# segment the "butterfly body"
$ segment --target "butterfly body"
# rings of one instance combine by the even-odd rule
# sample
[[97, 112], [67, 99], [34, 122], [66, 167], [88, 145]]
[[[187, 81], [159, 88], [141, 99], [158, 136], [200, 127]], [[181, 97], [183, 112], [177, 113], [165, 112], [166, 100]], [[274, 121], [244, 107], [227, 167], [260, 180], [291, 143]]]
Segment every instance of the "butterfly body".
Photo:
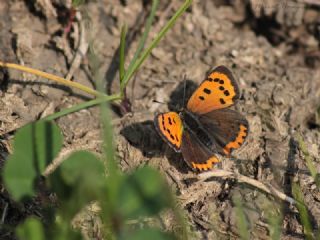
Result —
[[183, 123], [184, 130], [189, 132], [191, 136], [199, 140], [200, 143], [205, 147], [212, 151], [216, 150], [214, 148], [213, 150], [214, 144], [214, 139], [212, 139], [212, 134], [211, 136], [201, 123], [198, 116], [186, 110], [179, 112], [179, 115]]
[[216, 157], [216, 153], [229, 156], [233, 150], [238, 148], [243, 144], [248, 133], [248, 124], [245, 118], [238, 112], [229, 108], [231, 107], [239, 97], [239, 91], [238, 86], [231, 72], [225, 66], [219, 66], [212, 71], [206, 80], [204, 80], [190, 98], [185, 109], [180, 112], [170, 112], [158, 114], [155, 118], [155, 125], [161, 137], [177, 152], [182, 152], [184, 159], [191, 168], [202, 171], [211, 169], [220, 160]]

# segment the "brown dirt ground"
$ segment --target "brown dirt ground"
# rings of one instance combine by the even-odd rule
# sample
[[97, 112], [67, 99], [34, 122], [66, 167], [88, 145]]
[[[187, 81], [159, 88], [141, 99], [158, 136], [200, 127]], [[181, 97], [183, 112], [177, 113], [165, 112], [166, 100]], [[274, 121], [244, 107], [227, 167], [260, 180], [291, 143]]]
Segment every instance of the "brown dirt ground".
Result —
[[[306, 167], [304, 159], [297, 146], [296, 133], [301, 133], [318, 170], [320, 166], [319, 157], [320, 124], [317, 113], [320, 101], [320, 4], [316, 1], [255, 1], [195, 0], [192, 7], [178, 21], [144, 64], [127, 89], [132, 106], [133, 113], [122, 115], [114, 114], [115, 133], [120, 164], [123, 171], [130, 171], [143, 165], [150, 165], [160, 170], [166, 177], [178, 197], [180, 203], [187, 215], [195, 239], [238, 239], [233, 199], [236, 195], [243, 200], [246, 215], [250, 224], [252, 239], [268, 239], [267, 217], [269, 213], [278, 214], [283, 210], [282, 239], [304, 239], [302, 228], [296, 209], [254, 188], [224, 179], [215, 179], [203, 182], [186, 179], [190, 170], [179, 155], [175, 153], [159, 138], [153, 126], [154, 113], [166, 111], [169, 107], [152, 101], [168, 102], [170, 106], [181, 106], [184, 79], [187, 79], [187, 92], [191, 92], [204, 78], [209, 70], [218, 65], [226, 65], [233, 71], [242, 90], [242, 96], [236, 108], [246, 116], [250, 125], [250, 135], [245, 145], [234, 154], [233, 161], [225, 158], [223, 167], [274, 186], [291, 197], [291, 185], [293, 181], [301, 185], [314, 228], [320, 225], [320, 194]], [[50, 6], [47, 1], [0, 1], [0, 60], [18, 63], [62, 76], [67, 76], [79, 41], [79, 24], [65, 38], [63, 33], [68, 21], [68, 1], [53, 0]], [[52, 83], [34, 76], [11, 70], [1, 69], [0, 76], [0, 156], [1, 167], [10, 149], [11, 132], [27, 123], [87, 99], [88, 95]], [[129, 27], [127, 43], [127, 60], [132, 58], [147, 16], [148, 3], [144, 8], [141, 1], [102, 0], [89, 2], [81, 12], [81, 20], [85, 25], [83, 33], [86, 42], [93, 46], [101, 62], [100, 70], [104, 73], [107, 92], [116, 92], [118, 88], [118, 64], [117, 51], [122, 23], [127, 23]], [[88, 149], [99, 153], [100, 142], [98, 109], [92, 108], [69, 115], [58, 120], [65, 137], [65, 151], [72, 149]], [[23, 207], [17, 206], [10, 200], [2, 186], [0, 198], [0, 210], [7, 206], [4, 224], [16, 225], [29, 215], [40, 212], [35, 202]], [[151, 35], [155, 35], [183, 1], [161, 1]], [[84, 57], [74, 72], [73, 79], [92, 88], [93, 82], [88, 63], [88, 58]], [[166, 230], [175, 229], [170, 214], [163, 214]], [[11, 232], [1, 230], [0, 239], [11, 239]]]

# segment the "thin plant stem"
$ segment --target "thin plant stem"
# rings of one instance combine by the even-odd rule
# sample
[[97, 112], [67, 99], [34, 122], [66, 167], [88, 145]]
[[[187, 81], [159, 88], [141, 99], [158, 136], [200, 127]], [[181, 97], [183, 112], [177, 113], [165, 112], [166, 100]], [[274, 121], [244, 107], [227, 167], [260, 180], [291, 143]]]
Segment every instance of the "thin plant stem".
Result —
[[121, 96], [117, 94], [113, 95], [107, 96], [104, 97], [101, 97], [88, 101], [81, 103], [66, 109], [61, 110], [61, 111], [50, 115], [42, 119], [43, 120], [51, 121], [66, 115], [80, 110], [94, 106], [98, 104], [104, 103], [104, 102], [120, 100], [121, 98]]
[[310, 240], [315, 239], [313, 238], [312, 229], [312, 225], [310, 219], [309, 213], [304, 201], [304, 197], [300, 187], [297, 183], [293, 183], [292, 186], [292, 193], [297, 203], [296, 206], [299, 212], [300, 219], [304, 230], [305, 239]]
[[299, 145], [299, 147], [301, 151], [304, 156], [305, 161], [308, 168], [310, 172], [312, 177], [313, 177], [315, 184], [316, 182], [317, 187], [320, 187], [320, 182], [319, 173], [318, 173], [316, 168], [313, 162], [312, 157], [308, 151], [307, 147], [303, 138], [301, 135], [297, 135], [296, 137]]
[[120, 84], [125, 74], [125, 66], [124, 68], [125, 62], [125, 49], [126, 39], [127, 27], [128, 26], [124, 25], [121, 30], [120, 45], [120, 55], [119, 68]]
[[192, 0], [186, 0], [185, 2], [162, 29], [157, 36], [151, 43], [149, 47], [142, 53], [141, 57], [139, 57], [132, 67], [133, 68], [128, 69], [125, 75], [121, 85], [121, 89], [125, 88], [128, 82], [135, 73], [146, 59], [155, 47], [164, 36], [169, 29], [172, 28], [178, 17], [180, 17], [185, 11], [192, 3]]
[[[128, 67], [128, 70], [132, 70], [132, 69], [134, 65], [141, 53], [143, 49], [148, 36], [151, 29], [152, 23], [154, 19], [157, 8], [159, 4], [159, 0], [153, 0], [150, 14], [147, 20], [145, 30], [140, 40], [136, 51]], [[123, 90], [124, 89], [120, 90], [123, 91]], [[123, 80], [122, 78], [121, 80]]]
[[33, 74], [38, 76], [43, 77], [56, 82], [63, 84], [63, 85], [75, 88], [85, 92], [96, 97], [102, 96], [106, 96], [106, 95], [88, 87], [76, 82], [70, 81], [58, 76], [51, 74], [38, 70], [28, 67], [17, 64], [11, 63], [0, 62], [0, 67], [4, 67], [19, 70]]

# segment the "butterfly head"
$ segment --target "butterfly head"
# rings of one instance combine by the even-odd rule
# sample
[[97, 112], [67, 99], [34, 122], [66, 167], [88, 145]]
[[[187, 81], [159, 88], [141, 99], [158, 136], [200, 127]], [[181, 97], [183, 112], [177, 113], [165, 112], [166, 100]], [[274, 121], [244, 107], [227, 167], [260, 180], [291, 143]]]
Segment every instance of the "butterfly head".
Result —
[[168, 107], [170, 111], [173, 111], [180, 112], [184, 110], [190, 97], [198, 86], [194, 81], [189, 80], [185, 80], [180, 82], [178, 86], [172, 91], [170, 95], [170, 99], [168, 103]]

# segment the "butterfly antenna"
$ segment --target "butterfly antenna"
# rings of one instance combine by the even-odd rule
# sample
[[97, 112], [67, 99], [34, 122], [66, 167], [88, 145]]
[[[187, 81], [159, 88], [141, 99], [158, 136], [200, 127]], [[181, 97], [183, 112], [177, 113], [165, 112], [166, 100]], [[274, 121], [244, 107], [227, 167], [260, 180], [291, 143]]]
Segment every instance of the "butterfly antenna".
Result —
[[156, 100], [151, 101], [155, 103], [166, 104], [163, 102], [161, 102], [157, 100]]
[[185, 101], [186, 89], [186, 75], [185, 73], [183, 78], [184, 80], [184, 89], [183, 94], [182, 105], [182, 109], [183, 109], [185, 105]]

